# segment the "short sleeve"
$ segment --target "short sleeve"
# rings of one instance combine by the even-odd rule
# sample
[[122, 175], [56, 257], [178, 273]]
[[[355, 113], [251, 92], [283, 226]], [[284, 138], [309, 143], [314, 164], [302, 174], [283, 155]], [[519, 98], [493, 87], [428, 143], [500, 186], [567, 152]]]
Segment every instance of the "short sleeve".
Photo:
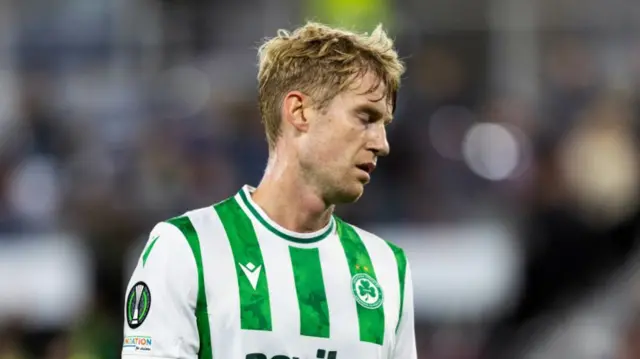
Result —
[[199, 339], [195, 312], [198, 286], [197, 269], [193, 253], [185, 237], [178, 228], [168, 223], [159, 223], [153, 229], [126, 288], [125, 303], [124, 337], [122, 353], [122, 359], [149, 358], [197, 358]]
[[415, 334], [414, 303], [413, 292], [413, 287], [411, 271], [409, 263], [407, 261], [405, 276], [404, 301], [399, 325], [397, 330], [394, 350], [393, 359], [417, 359], [417, 352]]

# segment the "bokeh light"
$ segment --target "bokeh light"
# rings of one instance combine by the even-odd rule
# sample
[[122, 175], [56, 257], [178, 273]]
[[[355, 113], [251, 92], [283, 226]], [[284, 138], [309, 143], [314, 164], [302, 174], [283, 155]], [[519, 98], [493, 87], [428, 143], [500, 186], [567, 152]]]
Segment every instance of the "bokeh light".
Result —
[[473, 172], [484, 178], [495, 181], [503, 180], [509, 177], [517, 167], [520, 159], [520, 147], [514, 135], [506, 128], [498, 124], [486, 123], [474, 125], [467, 133], [463, 143], [463, 152], [466, 163]]

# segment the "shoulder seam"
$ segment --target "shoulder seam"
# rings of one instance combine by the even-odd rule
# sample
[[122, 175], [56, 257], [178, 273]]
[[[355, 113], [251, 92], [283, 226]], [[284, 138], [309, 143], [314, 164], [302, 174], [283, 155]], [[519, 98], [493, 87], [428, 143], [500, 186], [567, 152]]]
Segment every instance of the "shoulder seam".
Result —
[[[337, 222], [342, 222], [342, 224], [346, 225], [354, 229], [355, 230], [365, 234], [369, 236], [366, 237], [374, 237], [370, 239], [375, 239], [380, 240], [380, 241], [389, 243], [389, 242], [377, 234], [365, 229], [345, 221], [337, 216], [333, 215]], [[361, 239], [365, 240], [365, 237]]]

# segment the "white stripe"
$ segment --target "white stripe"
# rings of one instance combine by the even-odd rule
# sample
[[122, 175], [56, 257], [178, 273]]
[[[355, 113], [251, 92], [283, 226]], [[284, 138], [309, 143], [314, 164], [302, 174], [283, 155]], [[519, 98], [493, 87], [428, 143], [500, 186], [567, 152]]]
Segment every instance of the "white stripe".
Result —
[[369, 233], [358, 228], [354, 227], [356, 231], [362, 240], [369, 254], [376, 276], [378, 282], [383, 290], [384, 301], [385, 331], [384, 338], [385, 344], [391, 344], [394, 338], [396, 326], [400, 308], [399, 294], [400, 290], [397, 263], [394, 254], [389, 245], [379, 238]]
[[273, 332], [277, 333], [278, 337], [296, 337], [300, 335], [300, 331], [299, 308], [292, 266], [290, 259], [288, 242], [276, 236], [262, 226], [256, 221], [252, 219], [262, 253], [264, 264], [266, 270], [268, 283], [271, 308], [272, 326]]
[[214, 208], [210, 207], [189, 213], [189, 217], [198, 234], [200, 243], [207, 296], [207, 301], [214, 358], [230, 358], [241, 351], [242, 341], [240, 337], [229, 339], [229, 333], [240, 333], [240, 306], [239, 291], [235, 265], [231, 248], [223, 226]]
[[347, 260], [342, 246], [337, 235], [333, 234], [324, 240], [319, 248], [320, 252], [320, 259], [330, 315], [330, 322], [331, 338], [346, 342], [360, 342], [359, 325], [357, 313], [357, 308], [351, 287], [351, 275]]

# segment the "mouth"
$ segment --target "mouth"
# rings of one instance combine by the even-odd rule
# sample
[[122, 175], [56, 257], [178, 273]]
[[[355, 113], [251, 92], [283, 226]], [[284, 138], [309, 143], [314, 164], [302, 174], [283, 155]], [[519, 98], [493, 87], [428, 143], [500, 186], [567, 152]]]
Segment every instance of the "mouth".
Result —
[[365, 172], [370, 175], [370, 174], [375, 170], [376, 166], [373, 162], [368, 162], [370, 163], [365, 163], [357, 165], [355, 166], [359, 169]]

